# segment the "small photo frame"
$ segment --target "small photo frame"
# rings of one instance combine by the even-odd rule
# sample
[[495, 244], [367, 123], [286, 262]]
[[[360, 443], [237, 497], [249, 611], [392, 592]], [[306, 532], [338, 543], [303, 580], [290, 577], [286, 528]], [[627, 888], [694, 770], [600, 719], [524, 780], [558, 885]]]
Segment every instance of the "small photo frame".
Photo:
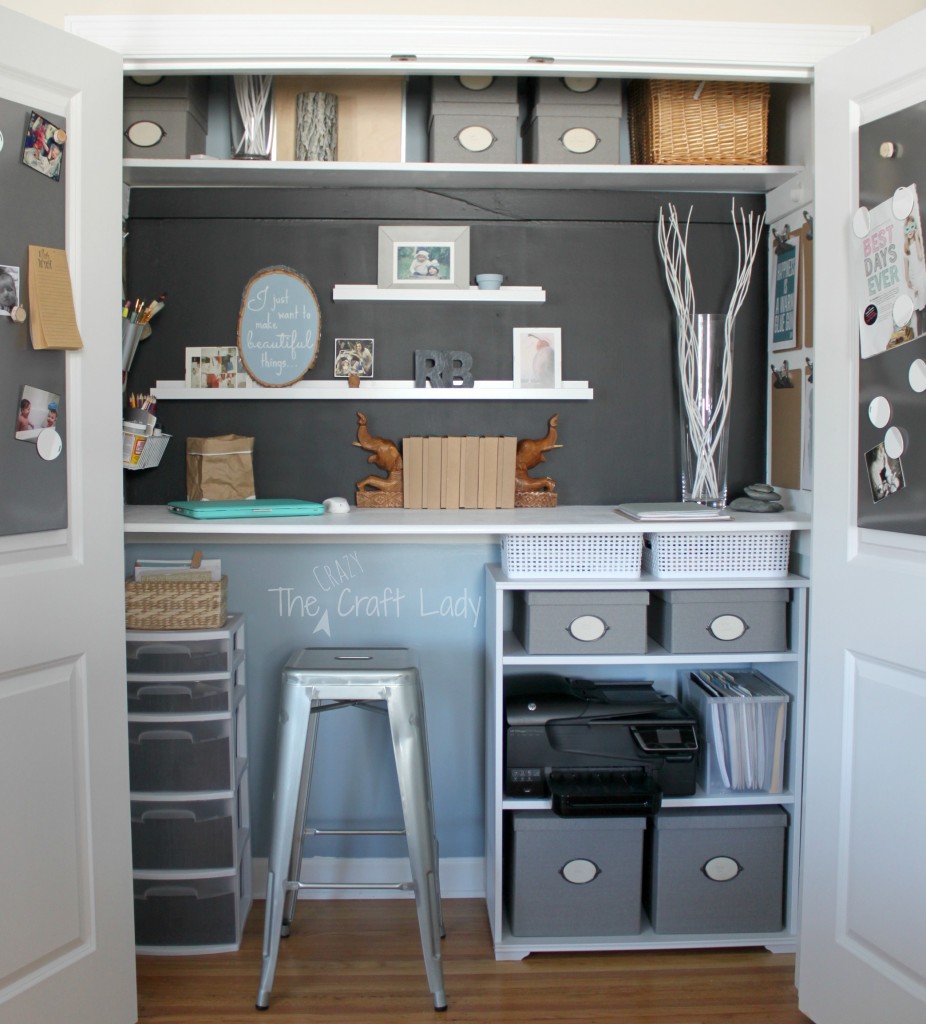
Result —
[[41, 432], [48, 428], [57, 429], [60, 403], [60, 395], [25, 384], [21, 390], [16, 413], [15, 439], [36, 443]]
[[464, 226], [425, 226], [380, 226], [379, 231], [378, 256], [378, 288], [458, 288], [469, 288], [469, 228]]
[[353, 375], [362, 378], [372, 378], [374, 374], [374, 339], [370, 338], [355, 339], [341, 338], [335, 338], [334, 373], [334, 378], [348, 378]]
[[55, 181], [59, 181], [63, 159], [65, 131], [33, 111], [29, 116], [24, 141], [22, 163]]
[[186, 348], [185, 373], [185, 386], [191, 388], [223, 388], [231, 389], [249, 386], [250, 378], [240, 361], [237, 346]]
[[513, 331], [513, 383], [516, 388], [559, 388], [562, 382], [561, 357], [561, 328], [516, 327]]
[[0, 265], [0, 316], [11, 316], [13, 308], [20, 305], [20, 284], [21, 274], [19, 266]]
[[883, 441], [864, 454], [866, 462], [873, 501], [876, 503], [904, 488], [905, 482], [901, 460], [887, 455]]

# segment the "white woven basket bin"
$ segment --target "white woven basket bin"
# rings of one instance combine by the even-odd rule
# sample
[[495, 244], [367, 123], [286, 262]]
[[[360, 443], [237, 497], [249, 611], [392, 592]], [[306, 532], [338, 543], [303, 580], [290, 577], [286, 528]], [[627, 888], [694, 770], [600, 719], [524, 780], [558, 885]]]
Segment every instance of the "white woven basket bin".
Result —
[[706, 578], [736, 577], [757, 578], [783, 577], [787, 575], [789, 567], [790, 531], [734, 533], [727, 532], [707, 533], [670, 533], [648, 534], [644, 536], [642, 558], [643, 568], [652, 575], [658, 577], [677, 577], [696, 576]]
[[572, 534], [506, 535], [502, 543], [502, 569], [510, 579], [583, 577], [602, 579], [635, 578], [641, 575], [642, 533], [628, 534]]

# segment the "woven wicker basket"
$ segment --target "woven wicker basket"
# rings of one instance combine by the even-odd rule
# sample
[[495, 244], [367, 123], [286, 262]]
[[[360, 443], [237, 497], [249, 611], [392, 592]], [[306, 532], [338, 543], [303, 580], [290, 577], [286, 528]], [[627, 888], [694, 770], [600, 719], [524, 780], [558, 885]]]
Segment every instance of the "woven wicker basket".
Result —
[[215, 629], [224, 626], [227, 616], [227, 577], [223, 576], [220, 581], [161, 581], [153, 578], [139, 582], [127, 578], [125, 585], [126, 625], [128, 629], [151, 630]]
[[767, 83], [735, 82], [705, 82], [670, 80], [636, 80], [630, 86], [629, 121], [632, 163], [637, 164], [755, 165], [767, 163], [769, 87]]

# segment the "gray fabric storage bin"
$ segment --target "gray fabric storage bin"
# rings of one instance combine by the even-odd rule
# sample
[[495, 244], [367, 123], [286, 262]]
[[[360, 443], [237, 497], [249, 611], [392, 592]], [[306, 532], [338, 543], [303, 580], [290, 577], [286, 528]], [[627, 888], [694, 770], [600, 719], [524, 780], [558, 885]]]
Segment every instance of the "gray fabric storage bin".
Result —
[[780, 806], [704, 809], [670, 809], [659, 812], [651, 829], [647, 869], [646, 906], [654, 932], [662, 934], [712, 934], [780, 931], [783, 927], [785, 840], [788, 816]]
[[[163, 98], [139, 99], [126, 98], [123, 104], [123, 157], [142, 159], [182, 159], [205, 152], [206, 136], [206, 118], [199, 110], [192, 108], [188, 99]], [[163, 133], [156, 145], [140, 146], [133, 143], [125, 133], [138, 122], [151, 122], [159, 127]]]
[[[520, 115], [516, 77], [470, 76], [437, 76], [433, 78], [429, 125], [429, 161], [434, 162], [459, 163], [517, 163], [518, 128]], [[466, 88], [467, 81], [478, 85], [488, 82], [484, 88]]]
[[591, 591], [526, 591], [515, 621], [515, 629], [527, 652], [533, 654], [645, 654], [647, 647], [647, 609], [649, 594], [645, 591]]
[[640, 933], [644, 817], [561, 818], [547, 811], [525, 811], [512, 813], [512, 836], [508, 890], [509, 921], [512, 934], [541, 936], [627, 935]]
[[649, 633], [668, 653], [723, 653], [784, 651], [787, 646], [786, 612], [791, 593], [783, 587], [721, 590], [675, 590], [653, 591], [649, 621]]
[[[577, 76], [573, 78], [540, 78], [536, 80], [534, 106], [524, 132], [524, 160], [531, 163], [577, 164], [616, 164], [620, 162], [620, 132], [622, 111], [621, 80]], [[586, 91], [577, 91], [568, 86], [573, 82], [578, 89], [584, 84], [595, 83]]]

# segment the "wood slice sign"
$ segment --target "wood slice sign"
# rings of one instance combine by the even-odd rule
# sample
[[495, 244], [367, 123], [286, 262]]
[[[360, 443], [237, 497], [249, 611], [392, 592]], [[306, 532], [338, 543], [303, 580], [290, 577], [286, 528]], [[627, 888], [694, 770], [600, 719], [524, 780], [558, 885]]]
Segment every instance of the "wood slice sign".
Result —
[[309, 282], [295, 270], [285, 267], [272, 267], [260, 271], [251, 278], [244, 292], [238, 319], [238, 347], [241, 360], [249, 375], [258, 383], [270, 387], [283, 387], [298, 382], [317, 360], [321, 321], [317, 298]]

